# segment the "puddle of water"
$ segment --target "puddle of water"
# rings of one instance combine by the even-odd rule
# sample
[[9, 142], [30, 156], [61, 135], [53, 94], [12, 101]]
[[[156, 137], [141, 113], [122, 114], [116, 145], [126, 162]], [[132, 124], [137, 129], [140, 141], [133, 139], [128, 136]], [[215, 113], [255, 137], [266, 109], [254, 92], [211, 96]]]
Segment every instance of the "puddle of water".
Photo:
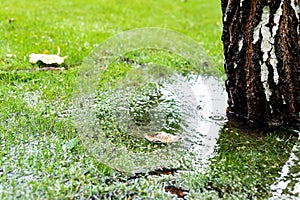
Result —
[[[127, 53], [142, 50], [162, 50], [180, 57], [196, 68], [195, 72], [206, 74], [210, 72], [214, 64], [199, 43], [183, 35], [165, 29], [147, 28], [131, 30], [117, 35], [101, 44], [88, 58], [82, 68], [74, 93], [74, 103], [76, 110], [74, 114], [74, 122], [80, 137], [89, 152], [97, 157], [102, 163], [129, 173], [138, 173], [148, 171], [153, 171], [159, 168], [177, 168], [198, 170], [201, 165], [212, 153], [218, 137], [219, 131], [226, 120], [225, 115], [226, 104], [223, 83], [211, 77], [200, 76], [196, 77], [191, 76], [185, 78], [168, 66], [155, 66], [153, 57], [144, 62], [137, 62], [136, 70], [131, 70], [118, 82], [119, 86], [102, 91], [97, 90], [99, 81], [104, 70], [119, 66], [111, 65], [117, 58], [123, 57]], [[153, 144], [146, 141], [143, 134], [155, 131], [164, 131], [181, 137], [181, 141], [174, 144]], [[155, 82], [158, 87], [158, 96], [150, 94], [141, 95], [141, 90], [145, 84]], [[116, 70], [117, 74], [121, 72]]]
[[[88, 112], [83, 113], [82, 119], [86, 119], [86, 123], [83, 127], [85, 134], [81, 135], [82, 139], [90, 152], [94, 154], [103, 163], [111, 167], [125, 172], [134, 173], [140, 173], [148, 171], [152, 171], [161, 168], [166, 168], [199, 169], [203, 162], [211, 156], [215, 147], [219, 132], [226, 120], [225, 115], [226, 100], [224, 90], [221, 83], [217, 78], [201, 76], [186, 78], [175, 72], [166, 79], [153, 76], [149, 79], [150, 73], [144, 73], [139, 75], [145, 80], [150, 80], [159, 83], [159, 100], [158, 104], [150, 107], [142, 107], [143, 114], [147, 111], [149, 115], [146, 124], [137, 124], [132, 115], [132, 98], [136, 98], [140, 88], [145, 85], [147, 81], [132, 86], [132, 81], [127, 77], [117, 89], [112, 91], [99, 102], [95, 104], [90, 102], [88, 103], [90, 108]], [[144, 138], [144, 134], [163, 130], [175, 134], [181, 138], [180, 142], [174, 144], [162, 145], [149, 144]], [[104, 124], [99, 123], [99, 118], [92, 118], [91, 113], [95, 112], [93, 108], [99, 112], [99, 107], [102, 107], [103, 114], [100, 120], [104, 120]], [[134, 138], [130, 147], [125, 144], [128, 142], [119, 138], [126, 137]], [[176, 121], [177, 128], [170, 128], [170, 124], [168, 120]], [[107, 120], [116, 124], [111, 128], [107, 128]], [[122, 133], [118, 138], [112, 136], [116, 130]], [[147, 96], [148, 101], [152, 97]]]

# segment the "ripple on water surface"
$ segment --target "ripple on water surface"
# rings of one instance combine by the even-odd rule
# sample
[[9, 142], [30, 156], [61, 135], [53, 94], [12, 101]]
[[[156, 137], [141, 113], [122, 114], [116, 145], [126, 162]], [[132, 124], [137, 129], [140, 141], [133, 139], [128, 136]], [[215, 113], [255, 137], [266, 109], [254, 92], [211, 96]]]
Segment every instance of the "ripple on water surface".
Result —
[[[219, 131], [226, 120], [225, 115], [225, 93], [221, 82], [216, 77], [196, 76], [185, 77], [175, 72], [167, 78], [156, 77], [151, 79], [147, 76], [143, 80], [151, 80], [150, 87], [147, 81], [136, 84], [132, 84], [132, 82], [128, 77], [124, 80], [120, 81], [121, 84], [112, 90], [107, 90], [99, 91], [95, 101], [89, 101], [90, 105], [88, 111], [81, 112], [81, 119], [86, 119], [81, 128], [84, 134], [81, 134], [82, 139], [89, 151], [95, 155], [101, 162], [125, 172], [136, 173], [154, 170], [161, 168], [168, 168], [195, 169], [195, 165], [199, 167], [204, 160], [212, 155], [218, 137]], [[180, 137], [179, 142], [170, 144], [152, 143], [146, 140], [145, 134], [161, 131]]]

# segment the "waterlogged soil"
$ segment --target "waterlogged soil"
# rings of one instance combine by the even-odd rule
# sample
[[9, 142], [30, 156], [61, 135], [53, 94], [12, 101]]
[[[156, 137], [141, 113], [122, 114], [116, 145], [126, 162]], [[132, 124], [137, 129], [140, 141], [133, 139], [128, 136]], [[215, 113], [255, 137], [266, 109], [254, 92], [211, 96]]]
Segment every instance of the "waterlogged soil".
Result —
[[[298, 141], [296, 141], [293, 147], [289, 158], [284, 165], [278, 176], [276, 180], [271, 186], [272, 194], [272, 198], [270, 199], [298, 199], [300, 196], [300, 165], [299, 161], [300, 155], [300, 146], [299, 139], [298, 137]], [[299, 131], [293, 131], [297, 134], [299, 134]]]
[[[45, 77], [55, 77], [58, 87], [49, 89], [47, 79], [36, 79], [40, 76], [32, 76], [24, 81], [11, 81], [7, 89], [2, 89], [1, 98], [7, 99], [1, 105], [2, 109], [1, 120], [1, 160], [0, 171], [1, 181], [0, 190], [1, 198], [6, 199], [11, 197], [33, 199], [44, 197], [51, 198], [49, 191], [55, 192], [60, 191], [57, 197], [64, 198], [68, 197], [73, 198], [83, 197], [94, 199], [170, 199], [178, 198], [189, 199], [265, 199], [271, 197], [275, 199], [290, 198], [295, 198], [299, 195], [298, 184], [299, 163], [297, 159], [299, 154], [298, 138], [294, 136], [289, 131], [281, 130], [264, 133], [251, 131], [245, 127], [237, 127], [233, 124], [227, 122], [224, 113], [225, 98], [222, 82], [213, 77], [199, 77], [188, 84], [184, 78], [168, 84], [157, 98], [172, 97], [165, 105], [172, 105], [170, 110], [179, 108], [173, 105], [179, 102], [183, 105], [190, 101], [189, 106], [183, 108], [190, 112], [177, 111], [184, 114], [175, 115], [181, 125], [168, 128], [161, 121], [152, 127], [163, 127], [166, 131], [170, 130], [170, 134], [179, 135], [185, 140], [178, 145], [154, 144], [141, 137], [142, 127], [148, 125], [136, 125], [137, 120], [132, 120], [133, 126], [129, 126], [130, 130], [141, 130], [141, 132], [123, 133], [119, 137], [120, 141], [115, 140], [110, 143], [111, 150], [106, 152], [112, 157], [102, 157], [92, 153], [86, 146], [85, 142], [81, 140], [76, 129], [70, 120], [73, 107], [61, 99], [50, 100], [45, 96], [60, 91], [65, 95], [68, 84], [60, 80], [66, 79], [65, 74], [53, 74], [43, 72]], [[144, 148], [142, 152], [154, 157], [142, 157], [142, 154], [135, 154], [137, 146], [142, 147], [149, 146], [148, 150]], [[192, 100], [181, 90], [177, 90], [183, 85], [194, 95]], [[151, 104], [150, 109], [156, 109], [162, 101]], [[135, 141], [124, 149], [124, 141]], [[171, 111], [166, 109], [160, 116], [166, 116]], [[127, 126], [112, 126], [115, 130], [122, 129]], [[122, 158], [123, 150], [131, 156]], [[192, 122], [193, 126], [186, 126], [185, 121]], [[140, 161], [131, 168], [131, 163], [136, 160]], [[165, 158], [170, 158], [167, 162], [163, 162]], [[158, 151], [165, 148], [169, 151]], [[184, 149], [178, 152], [178, 148]], [[127, 140], [126, 136], [132, 138]]]
[[[86, 142], [87, 148], [102, 162], [113, 168], [117, 168], [124, 172], [137, 173], [154, 170], [161, 168], [179, 168], [188, 169], [201, 164], [203, 160], [208, 158], [213, 152], [220, 129], [226, 120], [225, 115], [225, 94], [218, 79], [204, 76], [192, 77], [188, 80], [176, 72], [167, 79], [159, 79], [157, 82], [141, 83], [129, 86], [125, 83], [126, 87], [118, 85], [115, 89], [104, 90], [100, 90], [97, 96], [96, 104], [89, 107], [96, 107], [96, 118], [92, 119], [89, 111], [82, 117], [84, 119], [88, 119], [89, 124], [85, 124], [84, 130], [92, 127], [93, 134], [88, 135], [86, 134], [82, 135], [82, 140]], [[176, 138], [176, 142], [167, 143], [150, 141], [145, 136], [153, 135], [158, 132], [163, 133], [171, 138]], [[122, 80], [122, 85], [126, 81], [132, 83], [131, 79]], [[145, 73], [140, 74], [145, 82]], [[135, 71], [135, 76], [138, 76]]]
[[[234, 123], [227, 123], [218, 141], [219, 146], [218, 153], [214, 160], [221, 161], [216, 166], [216, 163], [211, 165], [217, 171], [223, 168], [228, 169], [222, 173], [234, 182], [227, 182], [213, 181], [215, 186], [217, 186], [226, 192], [223, 193], [222, 197], [236, 196], [246, 198], [261, 198], [266, 199], [274, 196], [274, 187], [273, 185], [278, 183], [281, 176], [281, 172], [285, 167], [287, 161], [291, 155], [294, 144], [297, 144], [297, 137], [294, 131], [284, 129], [280, 129], [267, 132], [262, 132], [247, 128], [247, 126], [242, 126], [241, 123]], [[220, 176], [215, 174], [209, 178], [218, 180]], [[277, 199], [285, 199], [284, 196], [279, 195]]]
[[[295, 176], [298, 172], [295, 160], [295, 156], [290, 155], [293, 145], [298, 139], [287, 135], [287, 132], [267, 133], [256, 132], [250, 129], [245, 128], [239, 129], [227, 123], [221, 132], [215, 156], [210, 159], [209, 165], [201, 170], [196, 168], [192, 169], [168, 169], [164, 168], [143, 173], [136, 173], [131, 175], [119, 174], [122, 178], [117, 178], [111, 182], [112, 185], [121, 183], [127, 186], [134, 185], [141, 191], [146, 192], [128, 192], [129, 187], [122, 191], [117, 189], [110, 192], [106, 193], [106, 197], [117, 197], [129, 195], [131, 198], [136, 199], [143, 197], [173, 199], [171, 198], [199, 199], [267, 199], [273, 196], [273, 199], [297, 199], [297, 176]], [[279, 174], [286, 164], [288, 163], [289, 172]], [[163, 193], [155, 193], [156, 189], [163, 190]], [[293, 151], [295, 155], [297, 151], [294, 146]], [[240, 130], [247, 131], [241, 134]], [[283, 186], [284, 184], [286, 188], [278, 188]], [[284, 153], [281, 149], [285, 149]], [[115, 191], [118, 191], [116, 196]]]
[[[105, 136], [102, 148], [106, 148], [109, 156], [101, 155], [96, 157], [102, 162], [116, 170], [120, 177], [112, 180], [111, 185], [123, 184], [124, 189], [113, 188], [105, 197], [114, 198], [121, 197], [140, 198], [144, 197], [155, 198], [182, 198], [191, 199], [222, 198], [226, 199], [231, 198], [245, 199], [254, 198], [267, 198], [272, 196], [271, 185], [275, 182], [279, 172], [284, 165], [290, 154], [295, 138], [289, 134], [282, 131], [274, 131], [265, 133], [249, 129], [239, 123], [228, 123], [225, 116], [226, 98], [221, 81], [214, 77], [202, 76], [195, 78], [186, 79], [176, 73], [172, 82], [162, 82], [153, 88], [138, 87], [138, 92], [133, 92], [127, 88], [125, 94], [120, 90], [107, 98], [112, 103], [110, 109], [116, 111], [122, 110], [126, 114], [122, 116], [119, 112], [111, 112], [110, 119], [117, 119], [112, 121], [123, 122], [112, 128], [117, 132], [123, 134], [123, 136], [116, 134]], [[145, 133], [163, 130], [182, 138], [178, 144], [157, 144], [147, 141], [144, 137]], [[170, 118], [178, 126], [169, 126], [167, 122], [153, 119], [166, 119], [169, 112], [173, 114]], [[125, 139], [131, 137], [129, 144], [124, 141], [118, 142], [116, 138]], [[110, 145], [107, 150], [107, 138], [112, 138]], [[136, 101], [132, 101], [131, 97], [136, 97]], [[159, 107], [160, 103], [165, 103], [163, 107]], [[131, 192], [136, 190], [144, 192]], [[132, 190], [131, 186], [138, 189]], [[158, 117], [153, 114], [158, 113]], [[113, 151], [109, 150], [113, 147]]]
[[[115, 69], [118, 78], [108, 84], [101, 84], [102, 90], [99, 90], [96, 103], [92, 102], [91, 107], [96, 107], [96, 114], [98, 118], [90, 120], [92, 127], [95, 119], [99, 125], [93, 135], [92, 141], [86, 133], [82, 139], [87, 148], [98, 160], [116, 171], [115, 177], [109, 178], [110, 187], [105, 192], [104, 198], [159, 198], [170, 199], [174, 198], [199, 199], [207, 199], [232, 198], [236, 199], [267, 198], [272, 196], [271, 186], [275, 181], [289, 156], [296, 138], [280, 131], [274, 131], [266, 133], [257, 132], [243, 126], [237, 127], [233, 123], [228, 123], [225, 115], [226, 105], [226, 96], [222, 82], [218, 78], [206, 75], [202, 76], [183, 75], [172, 68], [158, 65], [147, 65], [143, 62], [133, 63], [135, 66], [129, 70], [123, 66]], [[180, 142], [172, 144], [158, 144], [147, 140], [144, 135], [162, 131], [180, 138]], [[85, 114], [83, 119], [89, 119]], [[104, 81], [109, 77], [103, 76]]]

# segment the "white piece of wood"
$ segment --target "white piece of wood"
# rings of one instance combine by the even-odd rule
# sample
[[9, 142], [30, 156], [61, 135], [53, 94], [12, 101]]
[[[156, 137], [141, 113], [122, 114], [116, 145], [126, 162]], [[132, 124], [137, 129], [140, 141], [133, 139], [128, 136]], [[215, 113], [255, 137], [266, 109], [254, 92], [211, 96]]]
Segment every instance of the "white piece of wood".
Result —
[[39, 61], [43, 62], [45, 64], [62, 64], [67, 57], [68, 56], [61, 57], [57, 55], [45, 54], [37, 54], [33, 53], [29, 55], [29, 62], [33, 64], [37, 63]]
[[45, 64], [49, 64], [47, 65], [54, 64], [62, 64], [67, 57], [67, 56], [62, 57], [58, 55], [61, 53], [60, 52], [60, 48], [58, 46], [58, 52], [55, 56], [55, 54], [37, 54], [33, 53], [29, 55], [29, 62], [33, 64], [34, 64], [40, 61]]

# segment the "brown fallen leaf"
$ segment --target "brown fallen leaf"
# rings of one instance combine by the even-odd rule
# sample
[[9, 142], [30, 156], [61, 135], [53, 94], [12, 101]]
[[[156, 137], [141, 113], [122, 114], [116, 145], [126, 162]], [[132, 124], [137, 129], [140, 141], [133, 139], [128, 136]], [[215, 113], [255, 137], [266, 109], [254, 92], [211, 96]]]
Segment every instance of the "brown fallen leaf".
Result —
[[151, 142], [164, 143], [175, 143], [179, 141], [180, 139], [180, 137], [163, 132], [154, 132], [156, 133], [145, 134], [144, 136], [147, 140]]
[[180, 187], [170, 186], [166, 186], [165, 188], [165, 192], [166, 192], [177, 195], [178, 198], [184, 198], [186, 194], [185, 193], [189, 191], [184, 189], [183, 189]]
[[116, 171], [120, 173], [125, 173], [123, 171], [116, 167], [117, 168], [114, 168]]

